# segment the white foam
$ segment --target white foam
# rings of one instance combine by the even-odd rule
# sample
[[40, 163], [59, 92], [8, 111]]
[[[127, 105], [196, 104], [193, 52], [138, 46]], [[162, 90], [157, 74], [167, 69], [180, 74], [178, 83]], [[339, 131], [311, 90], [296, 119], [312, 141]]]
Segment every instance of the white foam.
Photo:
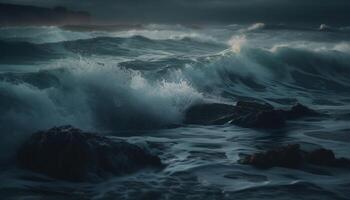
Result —
[[88, 39], [97, 37], [94, 32], [89, 33], [85, 32], [75, 32], [61, 29], [61, 28], [53, 26], [44, 26], [40, 27], [10, 27], [0, 28], [0, 35], [5, 38], [13, 40], [26, 41], [39, 44], [46, 43], [52, 43], [68, 41], [76, 40], [81, 39]]
[[341, 42], [343, 43], [336, 44], [333, 49], [337, 51], [338, 51], [345, 53], [349, 53], [350, 55], [350, 43], [346, 42]]
[[257, 30], [262, 29], [266, 26], [264, 23], [256, 23], [252, 25], [245, 30], [249, 31], [253, 31]]
[[240, 53], [242, 48], [247, 42], [246, 36], [244, 35], [240, 35], [236, 36], [233, 36], [228, 42], [229, 46], [230, 44], [231, 50], [235, 53]]

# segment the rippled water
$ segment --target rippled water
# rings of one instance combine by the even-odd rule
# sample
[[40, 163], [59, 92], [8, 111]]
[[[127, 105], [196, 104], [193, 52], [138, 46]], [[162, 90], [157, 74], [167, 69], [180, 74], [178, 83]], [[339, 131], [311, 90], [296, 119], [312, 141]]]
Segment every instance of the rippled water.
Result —
[[[320, 146], [331, 149], [340, 157], [350, 157], [349, 135], [350, 131], [350, 44], [349, 29], [345, 27], [326, 31], [313, 27], [293, 27], [256, 24], [249, 26], [240, 25], [197, 27], [151, 25], [123, 30], [99, 30], [79, 31], [65, 27], [24, 27], [0, 28], [0, 104], [1, 152], [0, 195], [6, 199], [203, 199], [350, 199], [350, 173], [349, 169], [310, 166], [302, 170], [275, 168], [264, 170], [237, 164], [239, 155], [267, 149], [289, 143], [300, 143], [304, 149], [312, 149]], [[98, 131], [111, 137], [120, 137], [149, 149], [160, 157], [167, 167], [158, 171], [145, 171], [96, 183], [69, 183], [51, 179], [14, 168], [11, 156], [19, 143], [34, 131], [64, 124], [71, 124], [82, 129]], [[287, 107], [298, 101], [329, 116], [288, 122], [287, 127], [279, 130], [255, 130], [226, 125], [222, 126], [182, 126], [183, 113], [189, 106], [203, 102], [216, 102], [234, 104], [237, 100], [260, 99], [281, 108]]]

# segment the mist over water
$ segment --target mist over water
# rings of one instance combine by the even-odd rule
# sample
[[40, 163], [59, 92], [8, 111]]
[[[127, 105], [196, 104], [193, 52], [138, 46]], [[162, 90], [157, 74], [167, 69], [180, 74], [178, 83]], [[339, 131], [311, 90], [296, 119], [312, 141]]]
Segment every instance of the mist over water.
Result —
[[[344, 188], [349, 186], [349, 172], [337, 171], [328, 171], [323, 174], [278, 169], [269, 171], [264, 175], [261, 171], [235, 164], [239, 153], [251, 152], [255, 148], [295, 141], [333, 149], [338, 155], [350, 157], [349, 140], [343, 141], [336, 138], [350, 128], [348, 124], [350, 109], [350, 42], [349, 27], [327, 28], [323, 25], [312, 27], [295, 27], [259, 23], [251, 25], [239, 25], [195, 27], [159, 25], [145, 25], [141, 28], [126, 30], [93, 30], [81, 32], [64, 27], [22, 27], [0, 28], [0, 144], [4, 150], [14, 145], [34, 131], [69, 124], [87, 130], [97, 131], [116, 136], [122, 136], [135, 143], [157, 144], [163, 147], [161, 157], [168, 166], [162, 174], [139, 174], [127, 179], [118, 179], [99, 185], [86, 192], [83, 185], [78, 186], [89, 198], [102, 199], [112, 199], [113, 195], [132, 196], [132, 181], [143, 185], [144, 190], [156, 192], [167, 190], [162, 184], [175, 184], [178, 190], [202, 199], [206, 196], [210, 199], [257, 199], [261, 193], [279, 191], [281, 195], [293, 199], [300, 197], [292, 191], [304, 191], [309, 198], [347, 199], [350, 195]], [[185, 110], [192, 105], [204, 102], [213, 102], [234, 104], [236, 100], [259, 99], [282, 109], [298, 102], [331, 115], [330, 119], [295, 122], [291, 129], [270, 135], [256, 131], [230, 126], [210, 127], [194, 126], [166, 129], [171, 126], [182, 124]], [[14, 188], [21, 190], [30, 182], [22, 181], [10, 173], [1, 175], [4, 179], [19, 182], [22, 188]], [[316, 132], [332, 132], [334, 139], [323, 139], [307, 135]], [[46, 186], [48, 191], [56, 191], [60, 184], [55, 182]], [[167, 191], [171, 200], [182, 192]], [[122, 192], [125, 183], [130, 183], [130, 189]], [[159, 177], [155, 181], [147, 176]], [[193, 191], [185, 191], [188, 186]], [[204, 190], [209, 193], [202, 196]], [[70, 191], [66, 188], [60, 192]], [[152, 186], [151, 181], [158, 183]]]

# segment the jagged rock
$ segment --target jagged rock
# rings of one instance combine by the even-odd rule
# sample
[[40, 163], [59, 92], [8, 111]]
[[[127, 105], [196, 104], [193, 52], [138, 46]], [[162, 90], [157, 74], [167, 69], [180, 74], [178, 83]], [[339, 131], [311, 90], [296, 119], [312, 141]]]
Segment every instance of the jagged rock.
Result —
[[279, 128], [284, 126], [286, 120], [295, 119], [302, 117], [314, 116], [318, 115], [318, 113], [298, 103], [289, 110], [279, 110], [275, 109], [272, 105], [265, 103], [261, 103], [249, 101], [239, 101], [235, 106], [231, 105], [214, 103], [208, 104], [195, 105], [186, 110], [184, 123], [188, 124], [211, 125], [222, 125], [228, 123], [236, 125], [243, 127], [252, 128]]
[[48, 130], [35, 133], [22, 145], [18, 152], [18, 163], [20, 167], [48, 175], [55, 178], [73, 181], [83, 181], [98, 178], [105, 178], [114, 175], [119, 175], [134, 172], [140, 169], [153, 166], [157, 167], [161, 166], [160, 158], [151, 154], [147, 151], [135, 145], [122, 141], [116, 141], [106, 137], [91, 133], [84, 132], [71, 126], [64, 126], [62, 127], [56, 127]]
[[304, 164], [311, 164], [315, 165], [328, 166], [341, 167], [350, 165], [350, 160], [343, 158], [336, 158], [333, 151], [321, 148], [322, 149], [317, 149], [310, 152], [307, 152], [300, 149], [300, 145], [296, 144], [291, 144], [293, 145], [289, 145], [271, 150], [265, 152], [248, 155], [237, 161], [242, 164], [251, 165], [262, 168], [280, 167], [291, 168], [300, 168]]

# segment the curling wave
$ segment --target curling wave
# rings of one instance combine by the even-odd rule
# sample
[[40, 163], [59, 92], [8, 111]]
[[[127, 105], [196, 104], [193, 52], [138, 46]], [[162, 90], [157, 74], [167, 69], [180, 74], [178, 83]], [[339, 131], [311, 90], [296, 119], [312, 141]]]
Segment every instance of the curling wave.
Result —
[[[145, 129], [163, 127], [173, 124], [181, 123], [184, 109], [198, 101], [210, 101], [229, 102], [241, 98], [251, 98], [265, 100], [276, 103], [297, 101], [291, 97], [298, 97], [298, 101], [315, 102], [328, 99], [330, 95], [340, 95], [333, 100], [337, 103], [342, 103], [342, 96], [349, 96], [350, 86], [350, 75], [349, 43], [345, 41], [334, 43], [321, 43], [313, 41], [302, 41], [266, 40], [264, 44], [257, 43], [254, 37], [248, 33], [238, 32], [235, 36], [227, 38], [227, 42], [219, 43], [195, 40], [190, 38], [174, 39], [151, 39], [143, 36], [115, 37], [108, 36], [40, 44], [36, 43], [4, 40], [0, 42], [1, 64], [5, 69], [0, 73], [0, 109], [3, 113], [0, 122], [1, 129], [16, 132], [31, 131], [56, 125], [69, 124], [84, 128], [104, 130]], [[266, 25], [256, 24], [249, 29], [260, 29]], [[280, 99], [291, 99], [285, 102]]]

